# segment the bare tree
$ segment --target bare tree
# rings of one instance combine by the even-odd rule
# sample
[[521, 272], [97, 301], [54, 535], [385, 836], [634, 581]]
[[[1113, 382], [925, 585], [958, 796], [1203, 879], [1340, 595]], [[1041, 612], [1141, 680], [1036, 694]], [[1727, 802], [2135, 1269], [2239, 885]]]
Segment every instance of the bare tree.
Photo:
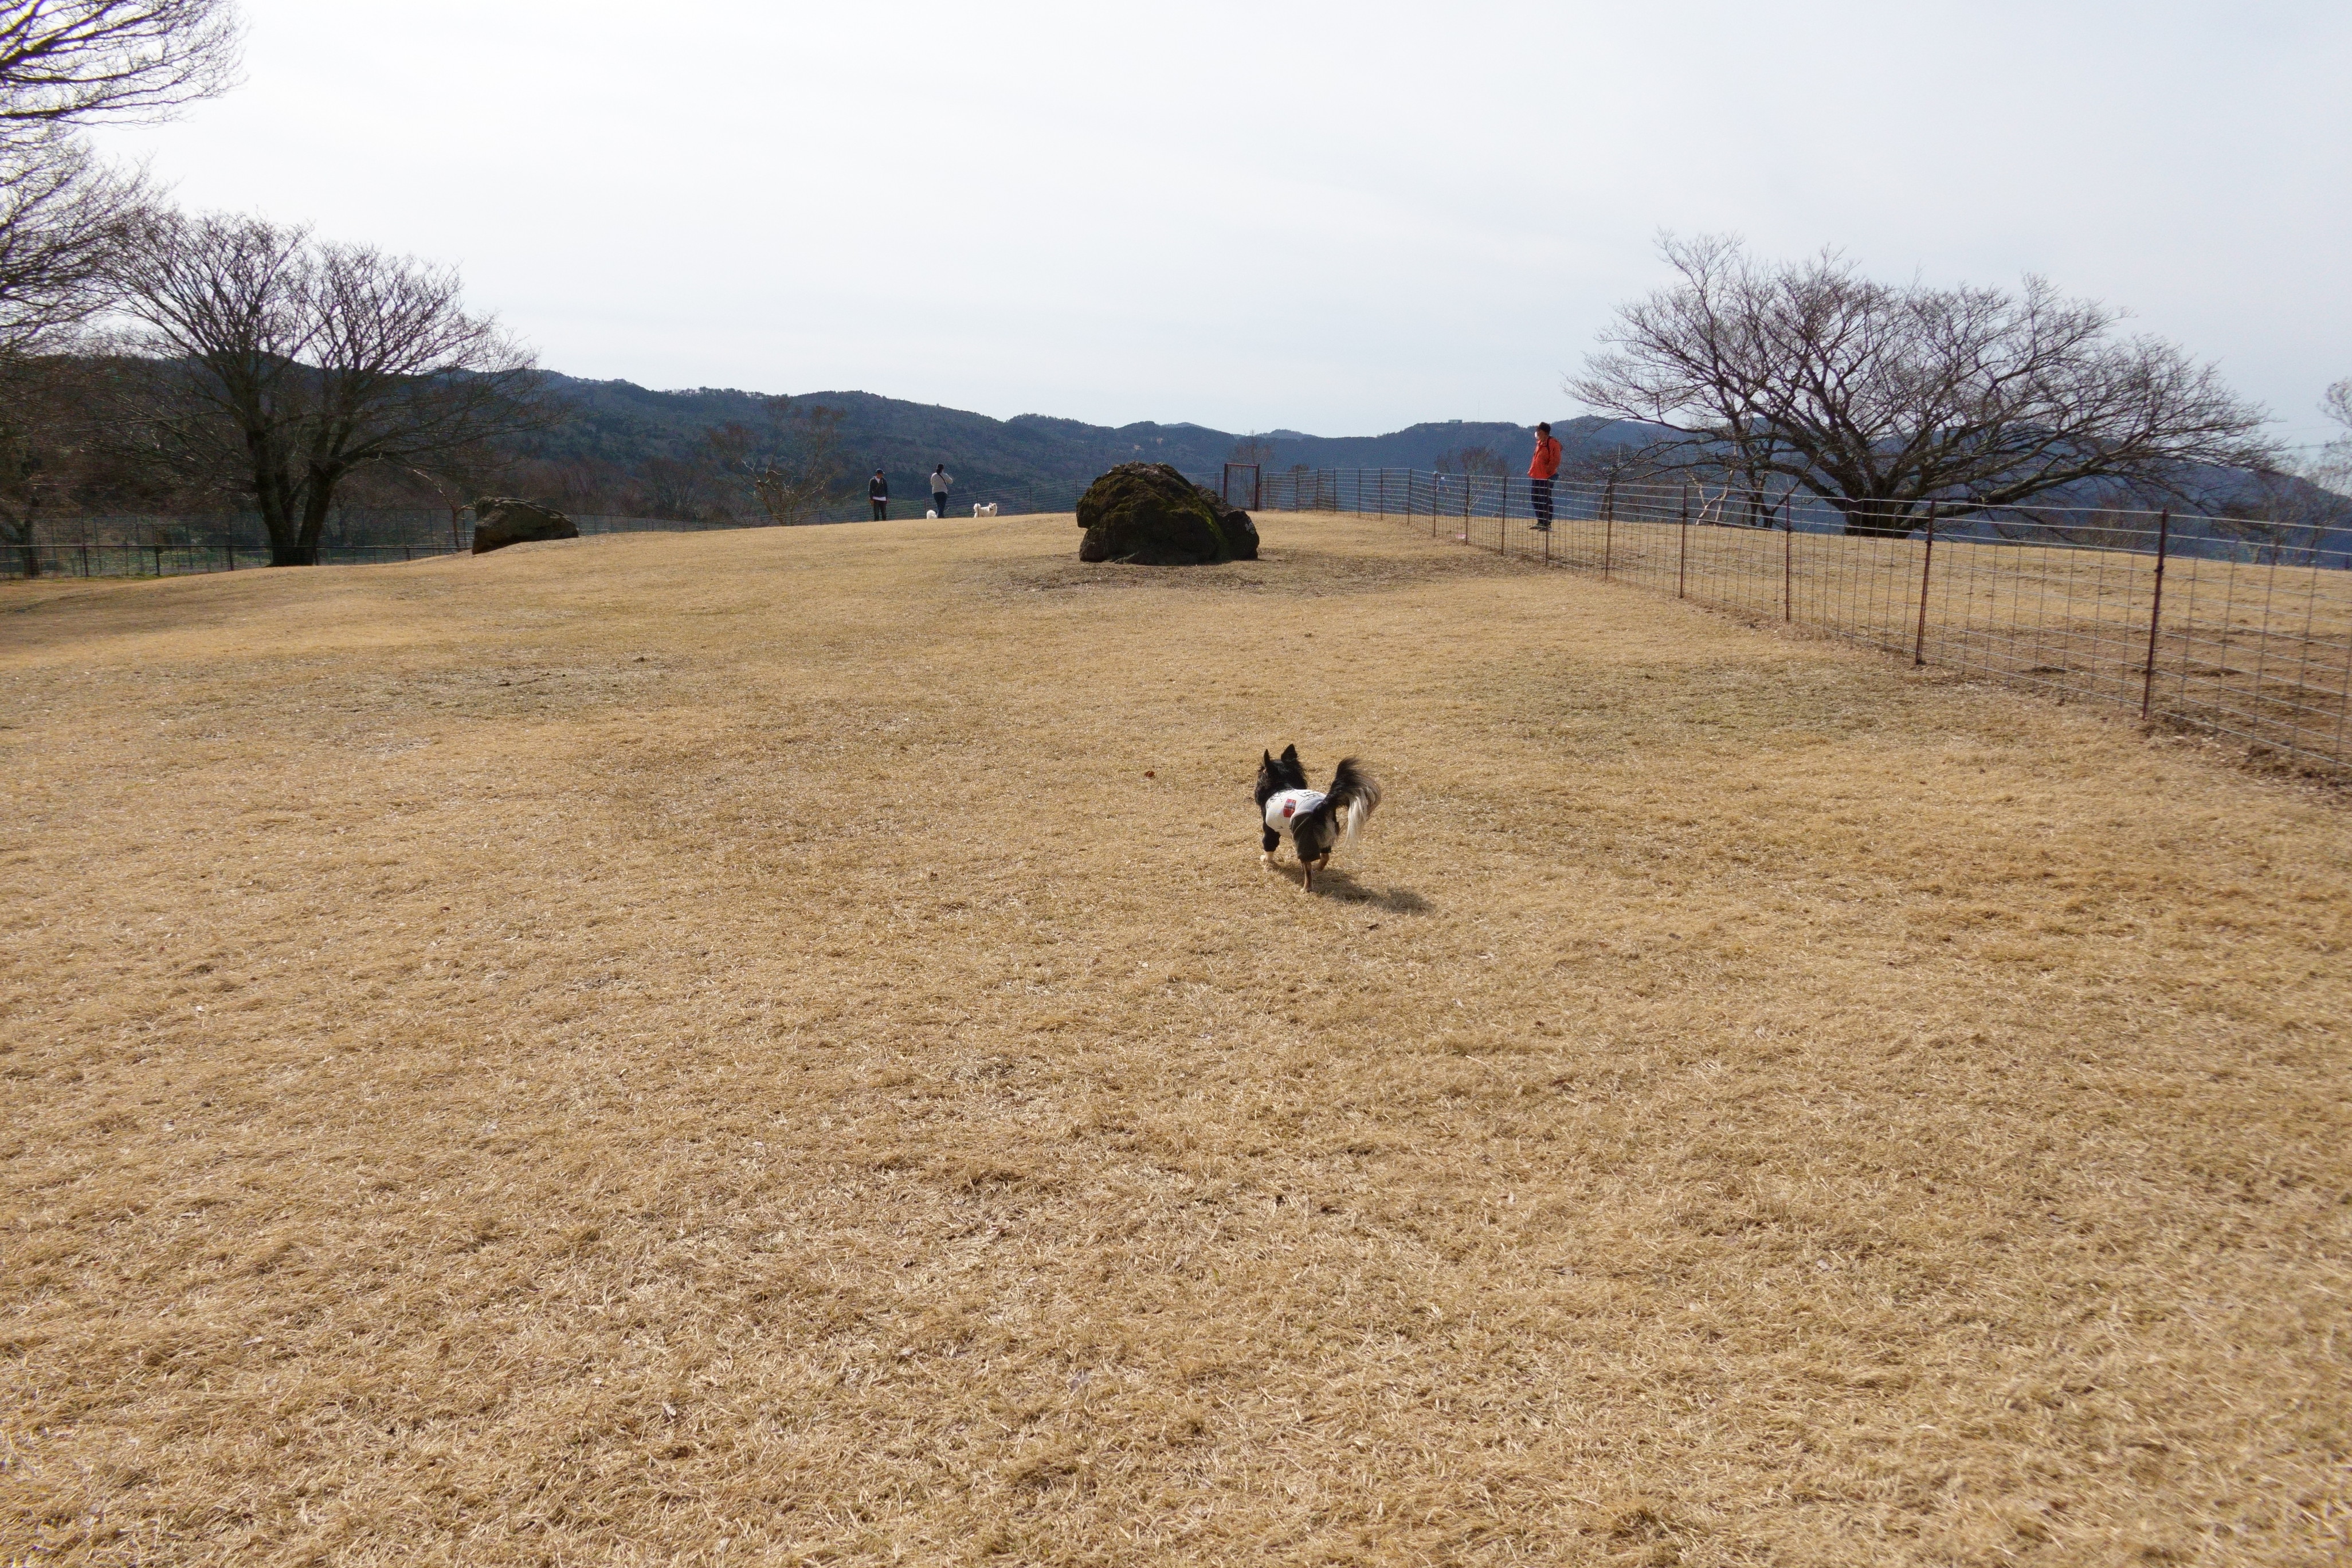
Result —
[[31, 352], [105, 305], [111, 267], [144, 194], [138, 179], [113, 173], [95, 158], [79, 131], [94, 121], [155, 119], [228, 87], [236, 69], [238, 33], [233, 0], [0, 0], [0, 355]]
[[1819, 495], [1842, 515], [1848, 533], [1906, 535], [1933, 500], [1948, 515], [2015, 505], [2079, 480], [2116, 478], [2162, 483], [2190, 464], [2263, 465], [2270, 449], [2254, 437], [2267, 416], [2225, 389], [2214, 368], [2155, 338], [2111, 335], [2121, 313], [2097, 303], [2063, 300], [2045, 280], [2029, 276], [2019, 289], [1896, 287], [1870, 280], [1833, 251], [1800, 264], [1759, 265], [1727, 237], [1684, 242], [1667, 237], [1661, 249], [1681, 280], [1622, 309], [1570, 390], [1594, 409], [1664, 426], [1680, 434], [1687, 458], [1733, 469], [1751, 483], [1774, 478]]
[[42, 569], [36, 529], [70, 486], [81, 411], [73, 406], [68, 377], [26, 355], [0, 355], [0, 539], [17, 558], [24, 576], [38, 577]]
[[2155, 530], [2147, 496], [2127, 484], [2108, 480], [2070, 499], [2066, 505], [2039, 506], [2030, 504], [1979, 514], [1994, 538], [2037, 544], [2131, 550], [2151, 549]]
[[1511, 465], [1500, 455], [1482, 444], [1449, 449], [1439, 454], [1433, 462], [1437, 472], [1485, 477], [1508, 477]]
[[1271, 462], [1275, 453], [1275, 447], [1271, 440], [1262, 435], [1249, 434], [1237, 438], [1232, 448], [1227, 462], [1262, 467]]
[[429, 468], [437, 458], [536, 427], [543, 419], [531, 358], [489, 319], [462, 307], [456, 273], [361, 247], [314, 243], [308, 231], [247, 217], [153, 215], [142, 224], [123, 275], [126, 313], [140, 325], [131, 345], [149, 358], [141, 411], [162, 453], [194, 468], [236, 467], [269, 535], [273, 565], [311, 564], [338, 487], [352, 471], [373, 465]]
[[515, 453], [484, 438], [436, 453], [425, 454], [420, 462], [399, 465], [399, 474], [428, 489], [449, 514], [451, 548], [459, 548], [464, 513], [478, 498], [499, 492], [518, 464]]
[[2341, 493], [2352, 490], [2352, 377], [2333, 384], [2323, 396], [2320, 410], [2338, 426], [2342, 433], [2321, 447], [2315, 460], [2306, 467], [2303, 476], [2315, 483]]
[[819, 507], [833, 495], [843, 475], [839, 439], [847, 411], [825, 405], [798, 403], [782, 396], [770, 399], [767, 405], [772, 434], [764, 450], [746, 465], [755, 494], [774, 522], [789, 526], [813, 521]]
[[102, 120], [147, 120], [226, 89], [235, 80], [240, 31], [234, 0], [0, 0], [0, 121], [47, 125]]
[[40, 568], [35, 532], [42, 515], [68, 492], [91, 434], [89, 391], [71, 359], [50, 353], [110, 300], [117, 263], [146, 194], [139, 178], [112, 172], [93, 155], [79, 130], [92, 121], [154, 119], [227, 88], [235, 72], [238, 39], [234, 0], [0, 0], [0, 536], [16, 551], [27, 575]]
[[104, 301], [106, 275], [142, 193], [138, 180], [113, 174], [98, 163], [78, 133], [80, 126], [102, 121], [152, 120], [227, 88], [236, 67], [238, 31], [233, 0], [0, 0], [0, 350], [21, 348], [56, 327], [79, 322]]
[[0, 354], [28, 353], [56, 343], [59, 331], [80, 325], [108, 303], [110, 277], [144, 194], [138, 180], [115, 174], [98, 163], [79, 139], [50, 129], [12, 135], [0, 127]]
[[2340, 535], [2352, 537], [2352, 499], [2314, 482], [2307, 474], [2262, 472], [2254, 475], [2250, 494], [2221, 504], [2210, 525], [2217, 535], [2248, 546], [2258, 563], [2316, 565], [2326, 563], [2331, 541]]

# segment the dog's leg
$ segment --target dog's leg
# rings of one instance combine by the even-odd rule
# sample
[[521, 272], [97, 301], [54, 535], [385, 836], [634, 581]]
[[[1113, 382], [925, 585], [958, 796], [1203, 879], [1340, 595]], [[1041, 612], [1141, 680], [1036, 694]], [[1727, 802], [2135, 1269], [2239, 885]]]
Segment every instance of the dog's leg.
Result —
[[1276, 830], [1269, 828], [1263, 832], [1261, 863], [1262, 867], [1271, 867], [1274, 863], [1275, 852], [1279, 848], [1280, 836]]

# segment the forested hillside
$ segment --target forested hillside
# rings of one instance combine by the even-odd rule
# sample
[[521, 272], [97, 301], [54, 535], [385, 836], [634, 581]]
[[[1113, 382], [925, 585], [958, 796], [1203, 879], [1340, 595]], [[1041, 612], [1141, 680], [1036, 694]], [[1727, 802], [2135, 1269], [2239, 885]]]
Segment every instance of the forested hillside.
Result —
[[[744, 469], [765, 451], [792, 446], [795, 428], [780, 409], [838, 409], [832, 459], [837, 494], [862, 494], [866, 477], [880, 467], [901, 502], [919, 503], [933, 464], [946, 464], [961, 498], [1011, 497], [1030, 504], [1066, 507], [1077, 489], [1118, 461], [1165, 461], [1192, 475], [1211, 475], [1228, 460], [1257, 460], [1270, 472], [1299, 466], [1315, 468], [1388, 468], [1525, 473], [1534, 426], [1475, 421], [1426, 422], [1377, 437], [1319, 437], [1291, 430], [1238, 434], [1189, 423], [1105, 426], [1031, 413], [1006, 419], [856, 391], [815, 392], [784, 400], [733, 389], [654, 391], [623, 381], [590, 381], [554, 374], [549, 384], [561, 413], [553, 426], [519, 444], [520, 459], [502, 477], [514, 487], [576, 511], [715, 520], [761, 515]], [[2217, 514], [2218, 524], [2182, 521], [2184, 536], [2280, 542], [2336, 554], [2352, 549], [2352, 501], [2290, 476], [2200, 465], [2179, 473], [2170, 502], [2185, 511]], [[1639, 447], [1664, 434], [1659, 427], [1588, 416], [1553, 419], [1570, 473], [1593, 477], [1595, 459]], [[2053, 491], [2047, 505], [2138, 504], [2102, 483]], [[2240, 528], [2231, 519], [2277, 520], [2273, 525]]]
[[[1190, 473], [1212, 473], [1227, 460], [1254, 457], [1271, 469], [1297, 466], [1422, 468], [1492, 460], [1512, 472], [1522, 472], [1534, 439], [1533, 425], [1460, 421], [1425, 423], [1381, 436], [1328, 437], [1285, 430], [1252, 436], [1195, 425], [1145, 422], [1113, 428], [1033, 413], [1006, 419], [856, 391], [824, 391], [792, 396], [792, 406], [838, 409], [842, 415], [835, 448], [844, 492], [862, 491], [868, 474], [882, 468], [898, 496], [916, 497], [933, 465], [944, 462], [963, 491], [1081, 486], [1116, 462], [1161, 460]], [[590, 381], [554, 374], [549, 382], [564, 412], [551, 428], [519, 444], [530, 487], [583, 510], [666, 513], [744, 508], [751, 493], [726, 471], [710, 435], [735, 427], [757, 447], [792, 438], [775, 421], [776, 399], [736, 389], [650, 390], [625, 381]], [[1558, 422], [1570, 455], [1636, 437], [1638, 427], [1591, 417]]]

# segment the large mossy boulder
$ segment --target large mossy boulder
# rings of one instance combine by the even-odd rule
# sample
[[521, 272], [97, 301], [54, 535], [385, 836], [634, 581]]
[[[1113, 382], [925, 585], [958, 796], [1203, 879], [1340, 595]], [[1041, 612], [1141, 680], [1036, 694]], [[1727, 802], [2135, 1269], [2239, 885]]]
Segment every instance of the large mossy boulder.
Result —
[[485, 497], [473, 503], [476, 518], [472, 551], [477, 555], [520, 542], [579, 537], [578, 528], [566, 515], [552, 508], [519, 499]]
[[1093, 482], [1076, 504], [1077, 522], [1085, 531], [1079, 553], [1084, 562], [1121, 562], [1143, 564], [1194, 564], [1257, 558], [1259, 540], [1254, 524], [1244, 510], [1224, 506], [1220, 499], [1165, 464], [1129, 463], [1117, 466]]

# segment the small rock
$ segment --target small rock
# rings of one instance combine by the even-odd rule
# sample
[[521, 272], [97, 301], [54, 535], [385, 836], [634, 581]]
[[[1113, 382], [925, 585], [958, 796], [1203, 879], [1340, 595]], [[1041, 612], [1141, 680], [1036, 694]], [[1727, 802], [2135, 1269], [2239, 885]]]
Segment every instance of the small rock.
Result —
[[473, 503], [476, 519], [472, 553], [479, 554], [523, 542], [578, 538], [577, 526], [564, 514], [555, 509], [520, 499], [485, 497]]

